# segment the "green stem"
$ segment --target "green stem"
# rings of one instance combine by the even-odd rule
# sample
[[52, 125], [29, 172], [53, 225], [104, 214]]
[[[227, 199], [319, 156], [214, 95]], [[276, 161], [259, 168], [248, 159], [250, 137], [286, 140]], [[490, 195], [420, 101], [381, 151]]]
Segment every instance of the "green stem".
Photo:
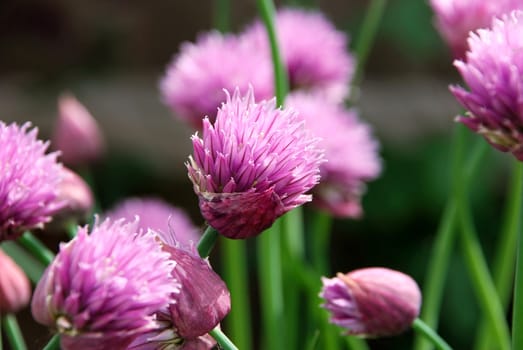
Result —
[[432, 343], [437, 349], [442, 350], [453, 350], [434, 330], [421, 320], [418, 318], [413, 321], [412, 327], [415, 331], [422, 335]]
[[209, 256], [212, 250], [219, 235], [218, 231], [215, 230], [215, 229], [210, 226], [209, 225], [206, 229], [199, 242], [197, 248], [199, 255], [203, 258], [205, 258]]
[[4, 330], [6, 334], [6, 337], [12, 349], [19, 350], [26, 350], [27, 348], [20, 328], [15, 316], [12, 314], [7, 314], [3, 316], [3, 322], [2, 322]]
[[271, 48], [271, 53], [274, 69], [275, 91], [276, 101], [279, 106], [283, 105], [284, 100], [289, 88], [289, 85], [286, 70], [282, 62], [277, 40], [274, 20], [275, 14], [275, 10], [273, 2], [270, 0], [257, 0], [258, 9], [265, 25]]
[[[487, 149], [486, 144], [483, 140], [478, 140], [475, 145], [471, 156], [465, 166], [463, 166], [465, 139], [467, 131], [462, 125], [457, 125], [453, 134], [453, 149], [451, 177], [452, 177], [452, 187], [453, 191], [448, 200], [439, 224], [426, 275], [428, 277], [423, 288], [423, 305], [421, 316], [425, 321], [429, 327], [437, 329], [440, 309], [447, 271], [449, 266], [451, 253], [454, 244], [457, 221], [457, 195], [458, 191], [467, 191], [466, 187], [470, 179], [478, 169]], [[429, 350], [433, 345], [418, 333], [415, 338], [414, 350]]]
[[232, 296], [231, 301], [231, 311], [227, 318], [227, 327], [229, 335], [235, 342], [240, 349], [252, 349], [252, 335], [250, 317], [250, 311], [249, 292], [247, 287], [248, 279], [247, 267], [248, 263], [247, 259], [246, 240], [236, 240], [224, 239], [220, 248], [221, 248], [223, 263], [223, 277], [227, 284], [230, 292]]
[[226, 32], [229, 30], [230, 22], [230, 17], [231, 11], [230, 0], [215, 0], [215, 5], [213, 13], [213, 22], [215, 27], [221, 32]]
[[217, 342], [223, 350], [238, 350], [238, 347], [218, 328], [212, 329], [209, 333]]
[[304, 246], [302, 208], [298, 207], [285, 214], [280, 220], [282, 229], [281, 236], [281, 252], [282, 260], [286, 263], [282, 266], [284, 289], [285, 314], [286, 336], [287, 342], [286, 349], [295, 349], [303, 347], [299, 344], [300, 338], [300, 332], [303, 328], [300, 300], [301, 295], [300, 290], [300, 282], [298, 269], [305, 264], [305, 257]]
[[349, 350], [369, 350], [369, 347], [367, 343], [364, 339], [355, 337], [353, 336], [345, 336], [345, 341]]
[[59, 334], [55, 334], [50, 340], [47, 344], [43, 349], [44, 350], [60, 350], [60, 338]]
[[[522, 208], [523, 193], [523, 164], [519, 161], [513, 163], [513, 168], [511, 181], [508, 187], [507, 196], [507, 206], [505, 210], [505, 215], [499, 240], [494, 256], [493, 271], [493, 275], [494, 283], [503, 307], [506, 310], [510, 301], [513, 285], [516, 256], [517, 238], [521, 225], [521, 221], [520, 217]], [[481, 350], [485, 350], [492, 349], [492, 332], [483, 318], [478, 330], [476, 338], [476, 349]]]
[[76, 222], [72, 220], [66, 223], [66, 232], [69, 238], [71, 239], [75, 238], [77, 234], [78, 228], [77, 222]]
[[257, 238], [258, 258], [258, 273], [260, 289], [261, 308], [262, 318], [262, 341], [265, 349], [285, 349], [285, 330], [283, 300], [280, 247], [280, 220], [277, 220], [272, 227], [267, 230]]
[[52, 262], [54, 258], [54, 254], [44, 245], [35, 237], [29, 232], [25, 232], [21, 237], [19, 237], [17, 241], [32, 254], [42, 263], [46, 266]]
[[515, 275], [514, 294], [512, 328], [512, 346], [513, 350], [523, 350], [523, 279], [523, 235], [520, 229], [519, 231], [517, 246], [516, 271]]
[[492, 280], [476, 234], [468, 204], [463, 194], [460, 194], [460, 199], [458, 207], [458, 214], [460, 218], [461, 236], [463, 253], [467, 267], [481, 308], [488, 320], [493, 332], [496, 344], [503, 350], [510, 350], [510, 335], [504, 312]]
[[356, 71], [353, 78], [352, 85], [358, 87], [361, 83], [366, 62], [375, 39], [382, 18], [386, 7], [386, 0], [371, 0], [366, 11], [366, 12], [361, 29], [355, 45], [355, 51], [357, 59], [357, 64]]

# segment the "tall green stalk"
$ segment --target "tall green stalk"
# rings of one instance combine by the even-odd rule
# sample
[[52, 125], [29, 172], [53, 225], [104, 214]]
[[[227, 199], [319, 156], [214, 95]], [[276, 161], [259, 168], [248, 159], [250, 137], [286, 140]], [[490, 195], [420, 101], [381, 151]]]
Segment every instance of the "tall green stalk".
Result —
[[213, 21], [215, 28], [222, 32], [228, 32], [230, 25], [231, 11], [230, 0], [214, 0], [213, 17]]
[[[468, 184], [478, 169], [487, 150], [487, 144], [482, 140], [477, 140], [468, 161], [464, 161], [465, 156], [464, 149], [467, 130], [461, 125], [456, 125], [453, 135], [452, 147], [453, 153], [451, 174], [452, 180], [451, 191], [438, 227], [426, 275], [427, 279], [423, 288], [423, 304], [420, 318], [432, 329], [437, 329], [444, 287], [452, 249], [453, 249], [458, 218], [457, 202], [458, 198], [458, 190], [466, 193]], [[416, 334], [415, 339], [414, 350], [429, 350], [434, 346], [419, 334]]]
[[284, 312], [281, 267], [280, 242], [280, 221], [277, 220], [272, 227], [265, 231], [257, 238], [258, 258], [258, 273], [260, 290], [260, 294], [262, 321], [262, 348], [267, 349], [285, 349], [285, 342], [286, 328], [284, 322]]
[[[506, 310], [510, 302], [513, 288], [518, 233], [521, 228], [521, 217], [523, 194], [523, 164], [519, 161], [513, 163], [513, 169], [510, 183], [507, 190], [507, 205], [505, 211], [505, 215], [494, 256], [493, 269], [492, 267], [494, 283], [503, 308]], [[489, 327], [485, 319], [483, 319], [478, 330], [476, 337], [475, 348], [479, 350], [488, 350], [493, 348], [493, 338], [492, 331]]]
[[452, 350], [450, 346], [431, 328], [425, 323], [420, 319], [418, 318], [413, 321], [412, 328], [417, 332], [424, 337], [429, 341], [439, 350]]
[[378, 31], [380, 23], [386, 8], [386, 0], [371, 0], [366, 11], [362, 26], [358, 37], [355, 44], [355, 50], [357, 61], [356, 71], [353, 78], [352, 85], [355, 86], [360, 86], [363, 76], [364, 68]]
[[513, 315], [512, 328], [512, 350], [523, 350], [523, 279], [523, 234], [520, 228], [519, 232], [517, 246], [517, 254], [514, 290]]
[[214, 246], [219, 235], [218, 231], [217, 231], [213, 228], [210, 226], [208, 226], [205, 231], [200, 240], [197, 246], [197, 248], [199, 255], [203, 258], [205, 258], [209, 256]]
[[26, 249], [38, 260], [45, 266], [49, 265], [53, 261], [54, 257], [54, 253], [52, 252], [34, 236], [30, 232], [26, 231], [22, 236], [18, 238], [17, 242], [23, 246]]
[[460, 221], [460, 236], [462, 243], [463, 254], [479, 304], [492, 329], [495, 342], [501, 350], [510, 350], [510, 334], [503, 309], [500, 302], [484, 257], [482, 251], [473, 223], [468, 202], [462, 191], [458, 191], [459, 195], [458, 208], [458, 214]]
[[19, 350], [26, 350], [27, 347], [20, 328], [15, 316], [11, 313], [2, 316], [2, 323], [4, 331], [5, 331], [6, 337], [12, 349]]

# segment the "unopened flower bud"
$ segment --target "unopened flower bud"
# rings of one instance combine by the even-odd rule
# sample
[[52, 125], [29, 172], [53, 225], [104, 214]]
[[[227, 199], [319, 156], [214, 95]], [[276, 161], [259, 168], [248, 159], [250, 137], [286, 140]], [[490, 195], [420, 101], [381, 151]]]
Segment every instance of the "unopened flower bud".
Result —
[[29, 281], [25, 274], [19, 266], [6, 254], [0, 249], [0, 266], [2, 270], [0, 274], [0, 314], [15, 312], [24, 307], [29, 303], [31, 293], [31, 289]]
[[171, 259], [176, 261], [176, 268], [172, 271], [173, 276], [181, 283], [181, 291], [175, 303], [169, 305], [170, 313], [178, 334], [185, 339], [192, 339], [206, 334], [216, 327], [220, 322], [230, 311], [230, 294], [225, 283], [212, 269], [207, 260], [200, 258], [197, 254], [196, 250], [192, 253], [181, 248], [166, 245], [163, 249], [171, 254]]
[[66, 204], [59, 213], [59, 218], [77, 218], [83, 218], [86, 214], [90, 212], [93, 207], [94, 201], [93, 195], [91, 190], [87, 183], [78, 175], [74, 172], [64, 167], [63, 170], [63, 178], [58, 190], [58, 198], [64, 201]]
[[75, 98], [70, 95], [65, 95], [59, 98], [59, 113], [52, 140], [53, 146], [61, 151], [62, 155], [61, 159], [65, 164], [72, 165], [79, 165], [92, 162], [100, 158], [105, 146], [102, 134], [96, 121], [86, 108]]
[[346, 329], [348, 334], [366, 337], [376, 337], [396, 335], [408, 329], [419, 313], [421, 304], [421, 293], [417, 284], [411, 277], [398, 271], [385, 268], [374, 267], [355, 270], [345, 275], [340, 273], [334, 279], [322, 278], [323, 288], [320, 295], [326, 302], [321, 306], [331, 313], [330, 322]]

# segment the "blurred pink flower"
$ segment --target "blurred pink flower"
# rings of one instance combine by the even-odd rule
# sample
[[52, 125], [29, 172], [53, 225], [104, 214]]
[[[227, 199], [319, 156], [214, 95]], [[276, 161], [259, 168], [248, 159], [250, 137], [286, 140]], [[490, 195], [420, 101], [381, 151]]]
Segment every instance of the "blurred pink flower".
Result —
[[213, 31], [200, 36], [195, 43], [185, 42], [181, 47], [180, 51], [173, 59], [160, 83], [160, 88], [163, 101], [171, 108], [175, 115], [200, 131], [202, 127], [202, 120], [206, 116], [213, 122], [216, 116], [218, 107], [227, 99], [223, 89], [231, 90], [238, 87], [242, 93], [246, 93], [250, 85], [256, 89], [258, 99], [271, 98], [273, 94], [272, 63], [257, 48], [252, 41], [229, 34], [223, 34]]
[[6, 254], [0, 249], [0, 266], [2, 270], [0, 274], [0, 315], [17, 311], [28, 305], [31, 294], [31, 287], [28, 279], [22, 269]]
[[43, 227], [65, 204], [58, 199], [58, 193], [63, 174], [61, 164], [57, 162], [58, 153], [45, 153], [50, 143], [37, 140], [38, 129], [34, 128], [30, 131], [30, 122], [19, 126], [15, 123], [7, 125], [0, 120], [0, 241], [16, 238], [26, 230]]
[[311, 200], [311, 195], [305, 194], [319, 182], [319, 167], [323, 160], [323, 151], [317, 146], [318, 140], [312, 136], [293, 110], [276, 108], [275, 100], [256, 102], [252, 89], [243, 97], [237, 88], [232, 97], [228, 96], [227, 101], [219, 110], [214, 126], [206, 117], [203, 122], [203, 134], [201, 139], [196, 133], [192, 138], [194, 152], [187, 164], [189, 176], [194, 186], [194, 191], [198, 195], [201, 213], [210, 226], [226, 237], [241, 239], [257, 235], [272, 225], [275, 220], [286, 212]]
[[507, 13], [515, 9], [523, 9], [523, 2], [520, 0], [429, 0], [435, 14], [435, 24], [441, 35], [451, 49], [456, 58], [463, 58], [468, 49], [467, 38], [470, 32], [482, 28], [489, 27], [494, 17]]
[[52, 139], [53, 148], [60, 150], [62, 155], [61, 159], [65, 164], [73, 166], [82, 165], [92, 162], [100, 158], [104, 151], [105, 146], [104, 142], [103, 135], [96, 121], [86, 108], [72, 95], [66, 94], [59, 97], [58, 108], [58, 115]]
[[299, 116], [305, 120], [306, 126], [316, 136], [321, 138], [320, 145], [325, 151], [326, 162], [321, 164], [320, 169], [321, 178], [320, 182], [313, 190], [313, 203], [329, 212], [333, 215], [341, 217], [359, 217], [362, 213], [360, 201], [361, 197], [365, 191], [365, 182], [374, 179], [380, 174], [381, 164], [378, 152], [379, 145], [372, 135], [370, 127], [359, 120], [355, 111], [346, 109], [341, 105], [333, 103], [319, 95], [296, 92], [287, 97], [286, 106], [294, 108], [299, 112]]
[[322, 278], [323, 286], [320, 295], [326, 302], [321, 306], [330, 312], [330, 322], [346, 329], [347, 334], [369, 337], [376, 337], [397, 335], [408, 329], [419, 314], [421, 303], [421, 293], [417, 284], [411, 277], [398, 271], [385, 268], [374, 267], [355, 270], [345, 275], [340, 273], [334, 278]]
[[[287, 8], [277, 11], [275, 24], [277, 33], [278, 43], [282, 54], [282, 58], [287, 70], [291, 90], [301, 89], [310, 90], [321, 93], [338, 103], [347, 97], [355, 66], [354, 59], [348, 50], [348, 37], [344, 32], [338, 31], [332, 23], [320, 12], [293, 8]], [[264, 52], [267, 60], [271, 62], [271, 53], [265, 27], [259, 20], [252, 25], [242, 34], [248, 40], [256, 42], [258, 46], [257, 50]]]
[[113, 218], [124, 218], [131, 220], [138, 216], [140, 217], [139, 227], [144, 230], [151, 229], [157, 232], [165, 233], [164, 237], [169, 241], [165, 242], [171, 245], [175, 245], [174, 239], [183, 246], [190, 246], [191, 242], [195, 244], [199, 241], [200, 235], [199, 229], [195, 227], [188, 215], [180, 208], [171, 205], [163, 200], [158, 198], [148, 197], [140, 198], [136, 197], [134, 198], [128, 198], [116, 204], [105, 216]]
[[470, 90], [470, 92], [459, 86], [451, 86], [450, 90], [461, 104], [467, 109], [467, 114], [456, 119], [475, 132], [481, 135], [494, 147], [504, 152], [511, 152], [518, 160], [523, 160], [523, 82], [521, 78], [523, 74], [523, 11], [515, 11], [494, 20], [492, 29], [483, 29], [471, 34], [469, 38], [470, 50], [467, 54], [465, 60], [456, 60], [454, 63]]

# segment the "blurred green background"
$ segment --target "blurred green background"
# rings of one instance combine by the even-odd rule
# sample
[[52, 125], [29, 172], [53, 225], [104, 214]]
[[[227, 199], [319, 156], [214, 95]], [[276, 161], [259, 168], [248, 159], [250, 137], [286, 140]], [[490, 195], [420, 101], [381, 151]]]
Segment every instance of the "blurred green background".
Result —
[[[108, 208], [125, 195], [157, 195], [188, 210], [196, 223], [202, 224], [195, 197], [185, 171], [184, 161], [191, 151], [189, 139], [192, 131], [172, 117], [159, 98], [157, 82], [181, 42], [194, 40], [198, 33], [212, 28], [213, 3], [208, 1], [154, 1], [4, 0], [0, 2], [0, 110], [3, 121], [31, 121], [40, 128], [42, 138], [49, 138], [56, 115], [56, 98], [64, 90], [73, 92], [99, 121], [109, 144], [107, 157], [94, 168], [94, 183], [102, 208]], [[460, 110], [447, 89], [448, 84], [460, 82], [453, 68], [451, 56], [432, 25], [432, 14], [426, 0], [391, 0], [388, 4], [374, 48], [367, 63], [358, 106], [362, 118], [371, 124], [380, 143], [384, 169], [380, 178], [370, 184], [363, 201], [365, 216], [359, 221], [339, 220], [335, 221], [332, 245], [332, 273], [367, 266], [386, 266], [409, 273], [422, 285], [433, 238], [449, 188], [450, 138], [454, 125], [453, 118]], [[507, 177], [507, 156], [490, 150], [487, 159], [471, 184], [473, 205], [485, 253], [490, 256], [499, 225]], [[449, 273], [441, 320], [441, 334], [457, 349], [468, 349], [478, 320], [478, 309], [458, 250], [456, 248]], [[308, 1], [305, 5], [319, 8], [342, 30], [348, 31], [352, 45], [358, 36], [367, 1], [358, 0]], [[256, 16], [255, 1], [232, 0], [231, 26], [236, 32]], [[400, 337], [370, 341], [371, 349], [406, 349], [410, 344], [413, 335], [409, 332]], [[47, 335], [41, 329], [29, 337], [29, 344], [36, 344]]]

